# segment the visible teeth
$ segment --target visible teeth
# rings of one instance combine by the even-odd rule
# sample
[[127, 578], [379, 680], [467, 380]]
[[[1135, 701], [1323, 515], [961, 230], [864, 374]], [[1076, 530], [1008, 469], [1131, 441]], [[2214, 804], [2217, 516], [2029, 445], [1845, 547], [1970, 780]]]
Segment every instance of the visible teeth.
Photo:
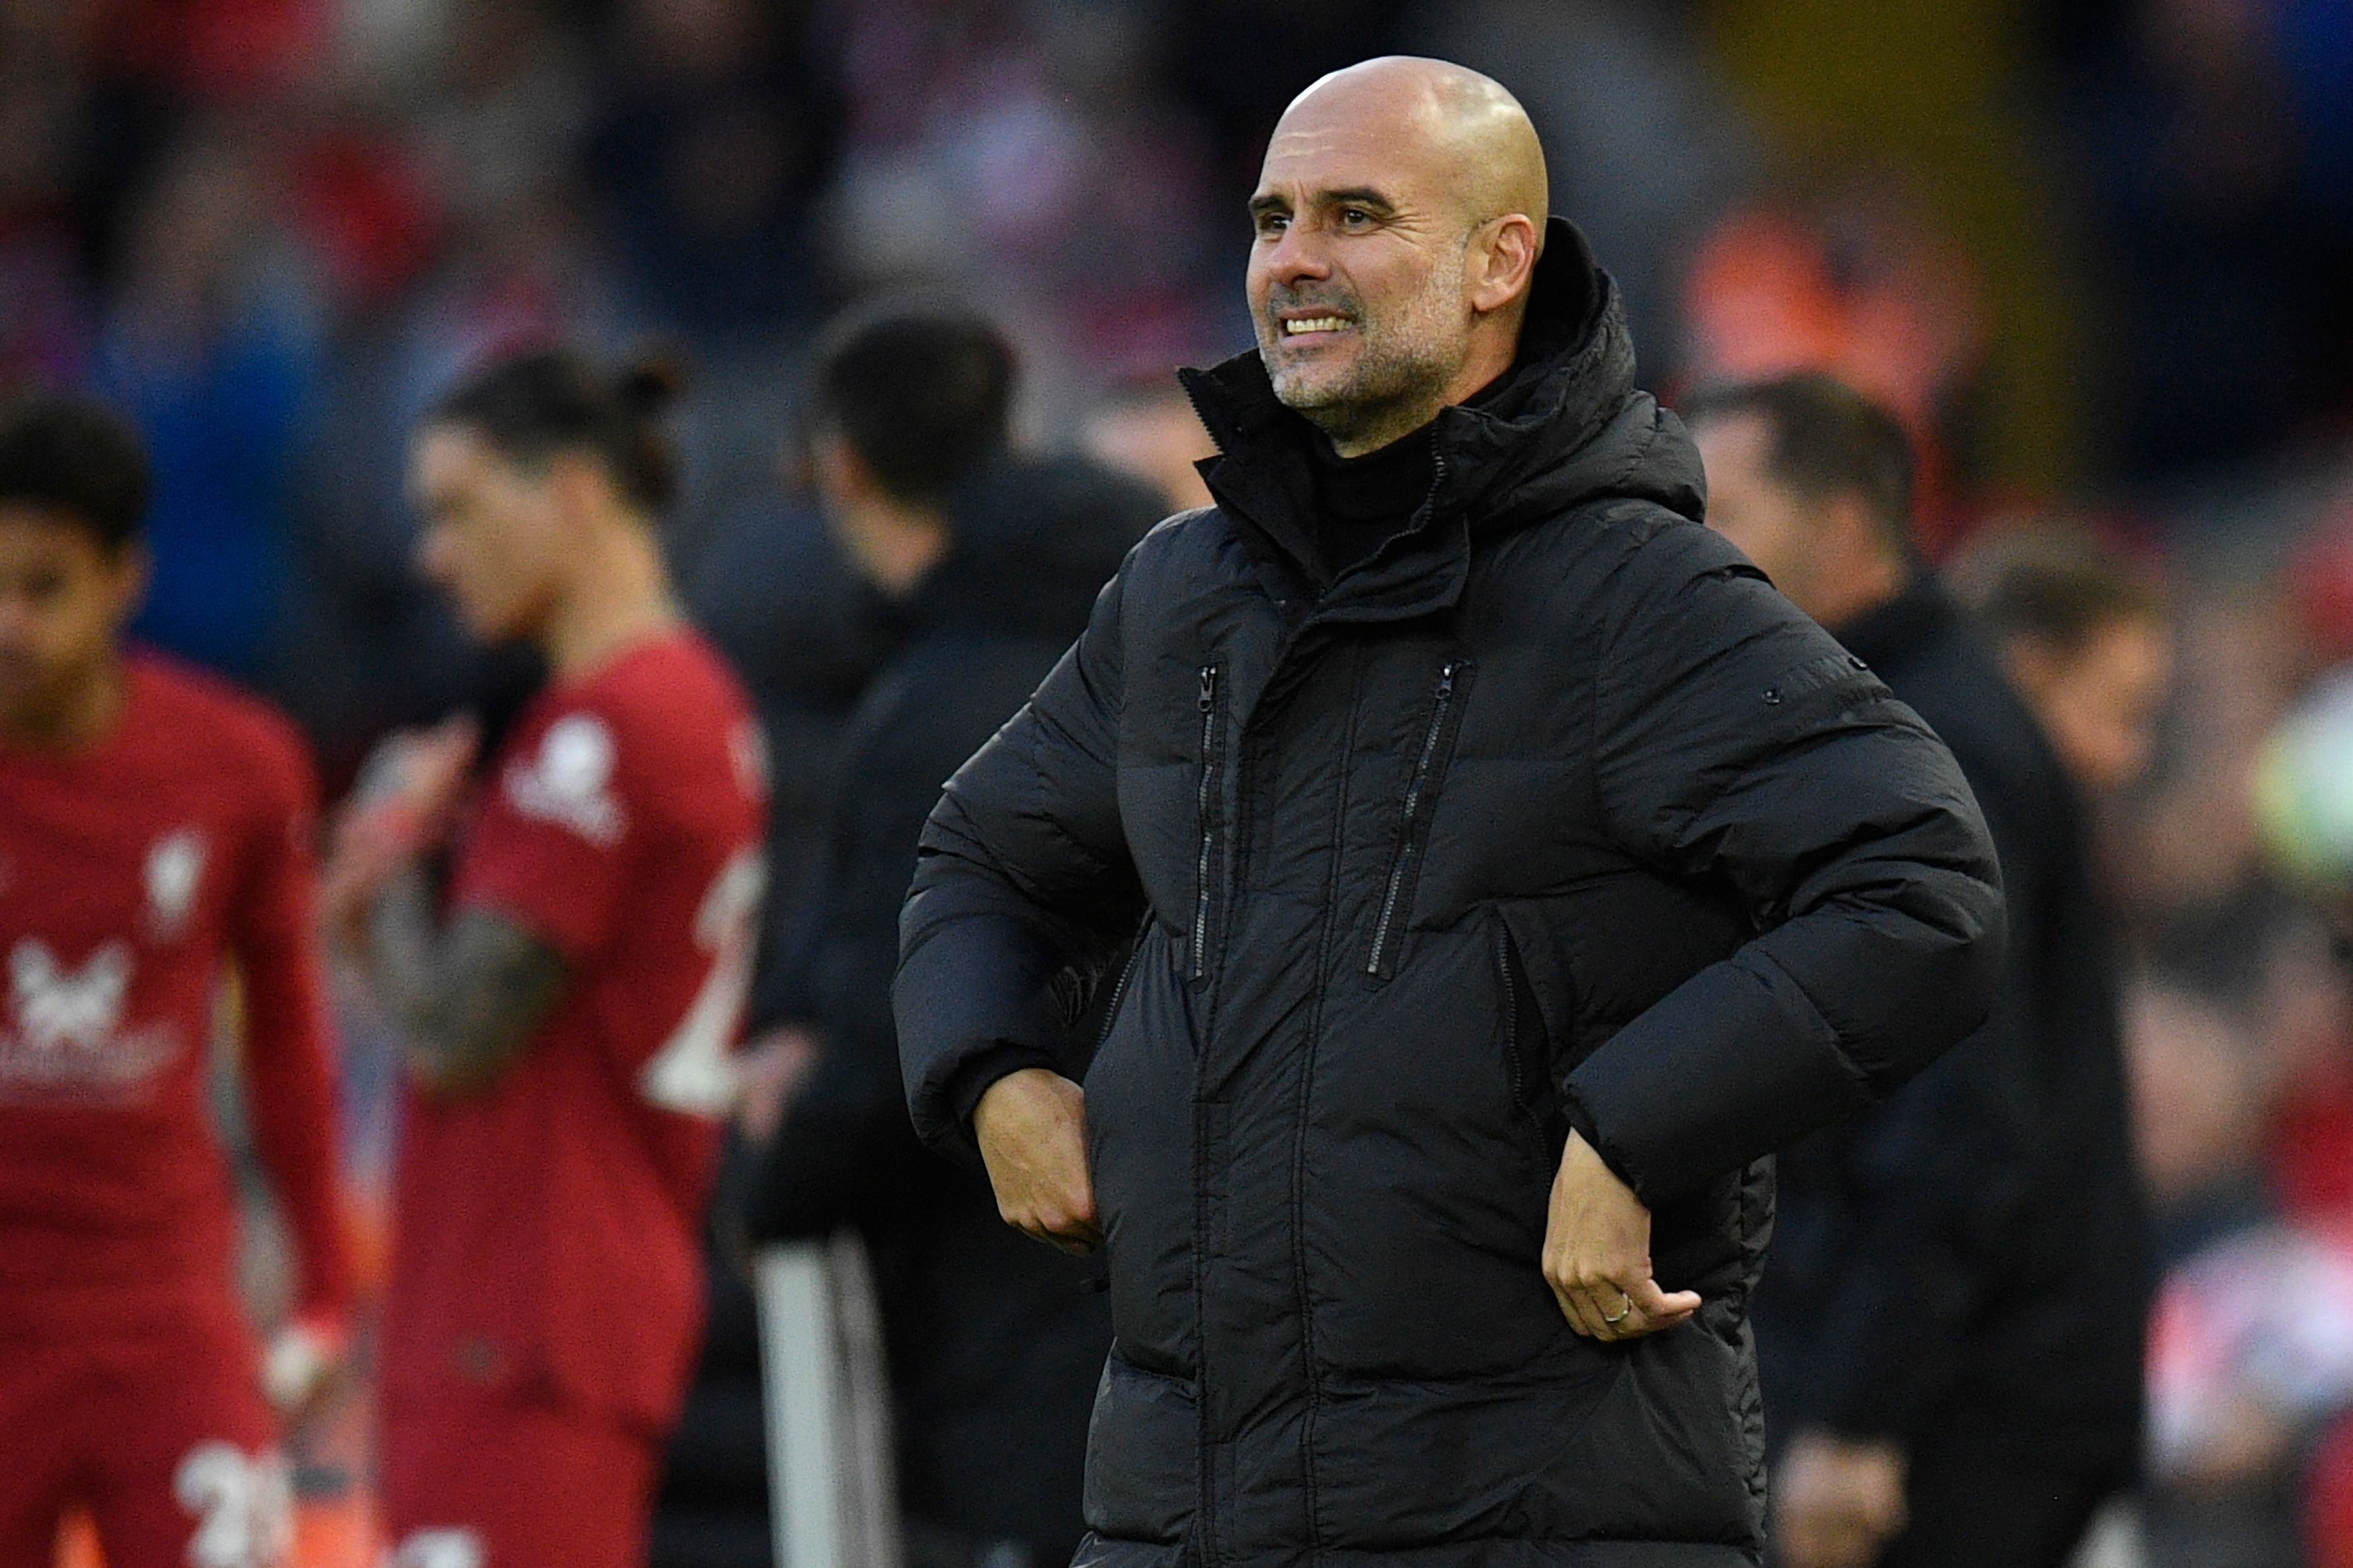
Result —
[[1316, 332], [1335, 331], [1346, 327], [1346, 318], [1335, 315], [1287, 321], [1283, 324], [1285, 335], [1299, 335]]

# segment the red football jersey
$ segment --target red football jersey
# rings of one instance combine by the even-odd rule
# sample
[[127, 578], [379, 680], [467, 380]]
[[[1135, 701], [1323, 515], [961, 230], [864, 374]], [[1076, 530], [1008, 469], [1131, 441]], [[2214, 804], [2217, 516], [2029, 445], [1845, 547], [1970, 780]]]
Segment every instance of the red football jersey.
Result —
[[496, 759], [454, 865], [451, 906], [490, 909], [537, 933], [565, 954], [572, 973], [563, 999], [500, 1079], [481, 1094], [448, 1099], [413, 1089], [406, 1095], [397, 1176], [397, 1231], [385, 1335], [385, 1402], [391, 1410], [429, 1405], [464, 1385], [552, 1388], [592, 1408], [659, 1425], [675, 1418], [701, 1329], [702, 1226], [748, 978], [761, 884], [765, 787], [758, 731], [735, 680], [702, 637], [685, 631], [647, 641], [535, 700]]
[[255, 1134], [301, 1253], [303, 1309], [340, 1310], [348, 1282], [337, 1199], [332, 1095], [314, 902], [315, 784], [306, 750], [289, 725], [257, 700], [159, 658], [136, 655], [128, 662], [127, 708], [112, 732], [89, 747], [56, 753], [0, 749], [0, 940], [6, 1002], [0, 1013], [0, 1293], [98, 1288], [93, 1301], [157, 1289], [227, 1289], [235, 1213], [230, 1181], [204, 1104], [205, 1069], [220, 985], [229, 960], [242, 977], [246, 1075]]

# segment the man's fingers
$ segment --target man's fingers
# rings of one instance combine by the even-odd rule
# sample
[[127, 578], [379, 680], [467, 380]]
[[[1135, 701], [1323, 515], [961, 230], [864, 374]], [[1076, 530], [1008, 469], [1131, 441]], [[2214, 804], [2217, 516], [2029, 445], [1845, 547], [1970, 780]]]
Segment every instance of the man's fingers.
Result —
[[1082, 1227], [1066, 1224], [1056, 1226], [1034, 1224], [1018, 1226], [1028, 1235], [1071, 1256], [1089, 1256], [1099, 1247], [1101, 1237], [1090, 1227]]
[[1594, 1294], [1607, 1304], [1602, 1315], [1609, 1320], [1609, 1338], [1620, 1341], [1641, 1337], [1676, 1326], [1697, 1310], [1701, 1300], [1695, 1292], [1680, 1291], [1669, 1296], [1646, 1274], [1627, 1283], [1604, 1284]]
[[1693, 1291], [1663, 1292], [1651, 1279], [1642, 1278], [1630, 1288], [1605, 1280], [1598, 1284], [1566, 1287], [1547, 1279], [1557, 1304], [1575, 1332], [1606, 1342], [1616, 1342], [1661, 1331], [1682, 1323], [1699, 1309], [1703, 1300]]
[[1649, 1332], [1682, 1321], [1698, 1310], [1702, 1303], [1700, 1296], [1693, 1291], [1664, 1292], [1654, 1279], [1645, 1276], [1625, 1291], [1633, 1312], [1650, 1325]]
[[1588, 1313], [1586, 1304], [1578, 1294], [1553, 1285], [1551, 1289], [1556, 1303], [1574, 1331], [1584, 1337], [1603, 1338], [1603, 1331]]
[[1784, 1518], [1777, 1549], [1782, 1568], [1862, 1568], [1875, 1553], [1880, 1539], [1850, 1516], [1836, 1512], [1822, 1512]]
[[1032, 1238], [1074, 1255], [1084, 1256], [1098, 1248], [1104, 1237], [1091, 1212], [1080, 1213], [1072, 1206], [1017, 1207], [999, 1204], [1000, 1216], [1010, 1226]]

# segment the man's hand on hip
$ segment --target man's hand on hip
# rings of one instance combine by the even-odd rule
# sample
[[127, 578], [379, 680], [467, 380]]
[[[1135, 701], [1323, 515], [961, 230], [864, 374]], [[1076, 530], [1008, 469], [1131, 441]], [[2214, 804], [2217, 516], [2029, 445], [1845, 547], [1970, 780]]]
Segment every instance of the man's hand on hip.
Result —
[[1702, 1299], [1694, 1291], [1663, 1292], [1652, 1276], [1650, 1254], [1651, 1215], [1646, 1207], [1582, 1137], [1571, 1131], [1552, 1188], [1542, 1262], [1543, 1273], [1567, 1319], [1577, 1332], [1606, 1342], [1631, 1339], [1675, 1326], [1698, 1310]]
[[1102, 1241], [1087, 1160], [1083, 1090], [1074, 1082], [1048, 1069], [1031, 1067], [1007, 1075], [987, 1089], [973, 1111], [973, 1128], [1003, 1219], [1024, 1233], [1074, 1255], [1091, 1254]]
[[1776, 1559], [1786, 1568], [1867, 1568], [1905, 1521], [1905, 1460], [1902, 1450], [1892, 1442], [1851, 1440], [1811, 1430], [1794, 1436], [1772, 1482]]

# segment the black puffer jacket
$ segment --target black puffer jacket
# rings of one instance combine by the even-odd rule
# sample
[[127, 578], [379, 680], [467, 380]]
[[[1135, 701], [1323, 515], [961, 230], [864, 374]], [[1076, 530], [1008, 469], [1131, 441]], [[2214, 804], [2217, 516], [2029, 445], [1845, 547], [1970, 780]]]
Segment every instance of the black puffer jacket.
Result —
[[1090, 1290], [1089, 1267], [1029, 1241], [1003, 1225], [982, 1174], [929, 1153], [916, 1142], [904, 1108], [889, 1005], [899, 911], [922, 826], [944, 778], [1018, 710], [1085, 620], [1095, 592], [1160, 510], [1152, 492], [1087, 462], [1023, 460], [997, 464], [951, 498], [952, 550], [899, 613], [901, 647], [870, 688], [848, 727], [841, 773], [827, 814], [819, 873], [788, 962], [769, 990], [760, 1025], [800, 1021], [820, 1034], [823, 1052], [763, 1158], [745, 1215], [756, 1239], [822, 1237], [847, 1224], [860, 1228], [876, 1264], [898, 1422], [900, 1478], [913, 1564], [976, 1561], [994, 1548], [1002, 1560], [1045, 1563], [1067, 1553], [1079, 1536], [1083, 1423], [1110, 1333], [1103, 1296]]
[[[1440, 479], [1415, 527], [1327, 587], [1312, 576], [1304, 426], [1276, 402], [1254, 354], [1190, 381], [1222, 456], [1206, 469], [1219, 506], [1164, 523], [1132, 552], [1082, 637], [1020, 715], [957, 773], [931, 818], [905, 915], [896, 999], [903, 1068], [918, 1129], [943, 1146], [962, 1142], [971, 1067], [1008, 1042], [1049, 1048], [1089, 965], [1139, 924], [1142, 936], [1084, 1080], [1116, 1335], [1090, 1433], [1087, 1565], [1409, 1563], [1420, 1568], [1736, 1564], [1755, 1561], [1761, 1528], [1761, 1432], [1745, 1303], [1769, 1224], [1769, 1150], [1881, 1096], [1979, 1021], [2000, 963], [2000, 906], [1991, 847], [1950, 754], [1907, 709], [1703, 525], [1699, 463], [1675, 420], [1631, 385], [1632, 355], [1609, 285], [1570, 227], [1554, 226], [1512, 384], [1434, 425]], [[1551, 1175], [1572, 1122], [1652, 1205], [1657, 1276], [1707, 1299], [1698, 1320], [1642, 1342], [1603, 1346], [1569, 1331], [1537, 1269]]]

